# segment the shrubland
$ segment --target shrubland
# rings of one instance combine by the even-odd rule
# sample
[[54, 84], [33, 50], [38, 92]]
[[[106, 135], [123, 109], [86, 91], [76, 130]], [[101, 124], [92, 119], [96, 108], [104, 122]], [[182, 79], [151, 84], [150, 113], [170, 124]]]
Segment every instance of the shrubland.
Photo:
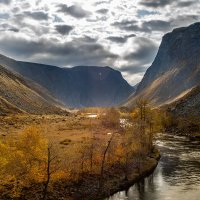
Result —
[[[87, 199], [98, 198], [98, 195], [105, 194], [110, 191], [122, 182], [132, 180], [151, 168], [156, 165], [156, 161], [151, 156], [155, 151], [153, 144], [153, 134], [160, 129], [160, 119], [157, 111], [151, 109], [147, 101], [140, 100], [135, 109], [130, 113], [123, 113], [114, 108], [99, 110], [96, 118], [88, 118], [86, 109], [75, 116], [67, 116], [63, 117], [57, 116], [45, 116], [28, 118], [12, 116], [11, 118], [2, 119], [5, 126], [11, 119], [12, 123], [11, 127], [18, 127], [14, 129], [10, 129], [10, 133], [4, 134], [0, 137], [0, 189], [2, 196], [6, 199], [21, 199], [25, 198], [32, 199], [44, 199], [65, 197], [69, 197]], [[94, 109], [87, 110], [94, 113]], [[2, 131], [5, 130], [2, 126]]]

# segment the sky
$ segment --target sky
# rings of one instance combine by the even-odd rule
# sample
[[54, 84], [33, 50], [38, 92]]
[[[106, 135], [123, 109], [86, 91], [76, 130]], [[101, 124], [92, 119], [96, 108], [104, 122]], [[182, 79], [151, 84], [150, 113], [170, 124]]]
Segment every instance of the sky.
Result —
[[104, 66], [109, 66], [117, 70], [121, 71], [125, 79], [133, 86], [140, 81], [148, 67], [151, 65], [156, 55], [164, 34], [171, 31], [175, 28], [189, 25], [196, 22], [200, 21], [200, 0], [0, 0], [0, 53], [17, 60], [41, 63], [63, 67], [71, 67], [81, 65]]

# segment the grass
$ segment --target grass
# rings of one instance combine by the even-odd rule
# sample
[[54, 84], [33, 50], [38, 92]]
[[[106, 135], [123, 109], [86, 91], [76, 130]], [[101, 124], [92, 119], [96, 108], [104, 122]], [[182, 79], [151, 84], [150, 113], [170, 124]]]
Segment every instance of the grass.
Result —
[[[66, 116], [58, 115], [11, 115], [3, 117], [0, 117], [0, 139], [5, 139], [9, 137], [13, 139], [18, 139], [18, 134], [22, 132], [26, 127], [31, 126], [35, 126], [43, 130], [43, 134], [49, 141], [53, 142], [57, 149], [60, 155], [64, 157], [70, 150], [70, 154], [75, 154], [76, 154], [75, 150], [78, 146], [86, 144], [89, 139], [93, 137], [93, 133], [95, 132], [97, 138], [102, 139], [105, 137], [108, 132], [112, 132], [113, 130], [101, 126], [101, 121], [97, 118], [87, 118], [83, 114], [79, 115]], [[65, 147], [65, 151], [63, 150], [63, 146]], [[75, 156], [77, 155], [70, 155]]]
[[[95, 196], [99, 193], [99, 188], [96, 188], [99, 179], [100, 165], [102, 158], [98, 156], [101, 155], [104, 150], [110, 136], [106, 133], [112, 133], [116, 132], [116, 128], [102, 126], [102, 122], [100, 118], [87, 118], [87, 113], [84, 109], [84, 112], [74, 115], [69, 116], [53, 115], [11, 115], [3, 117], [0, 117], [0, 139], [5, 140], [11, 138], [14, 140], [18, 140], [18, 135], [27, 127], [34, 126], [42, 130], [42, 134], [51, 142], [55, 145], [56, 152], [59, 156], [59, 160], [63, 161], [62, 168], [65, 172], [75, 170], [72, 175], [79, 180], [81, 174], [84, 178], [78, 183], [82, 185], [77, 187], [77, 182], [70, 174], [67, 181], [66, 178], [62, 184], [61, 181], [56, 182], [54, 186], [60, 188], [55, 192], [60, 192], [61, 197], [65, 192], [67, 196], [71, 196], [71, 189], [76, 191], [75, 193], [79, 194], [83, 197], [92, 194], [91, 198], [86, 199], [98, 199], [108, 195], [107, 192], [112, 193], [136, 181], [140, 177], [142, 173], [147, 174], [155, 167], [157, 163], [154, 157], [160, 153], [154, 151], [152, 157], [153, 158], [144, 159], [143, 167], [141, 169], [141, 173], [138, 173], [135, 169], [130, 171], [130, 181], [121, 186], [124, 180], [122, 166], [116, 165], [116, 158], [118, 161], [120, 157], [116, 157], [118, 154], [123, 155], [123, 148], [121, 151], [117, 151], [117, 149], [124, 136], [119, 132], [117, 133], [108, 153], [105, 173], [104, 178], [105, 185], [99, 197]], [[88, 151], [84, 152], [81, 148], [85, 146], [91, 146], [91, 140], [95, 145], [95, 153], [96, 159], [94, 163], [92, 171], [89, 172], [90, 168], [90, 163], [88, 159]], [[81, 173], [81, 157], [86, 156], [84, 167], [85, 171]], [[71, 188], [70, 191], [67, 192], [66, 188]], [[66, 184], [72, 185], [70, 187]], [[94, 136], [95, 134], [95, 139], [93, 140]], [[87, 190], [84, 190], [86, 186]], [[54, 193], [51, 194], [53, 197]], [[56, 195], [55, 199], [57, 199]]]

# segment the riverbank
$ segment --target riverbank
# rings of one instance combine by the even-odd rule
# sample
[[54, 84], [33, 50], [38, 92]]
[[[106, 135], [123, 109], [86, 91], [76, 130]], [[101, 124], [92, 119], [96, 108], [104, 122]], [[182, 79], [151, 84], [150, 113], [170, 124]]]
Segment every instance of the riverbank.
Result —
[[184, 136], [188, 138], [193, 141], [197, 140], [200, 141], [200, 132], [194, 132], [190, 130], [188, 131], [177, 128], [168, 128], [166, 131], [166, 133], [173, 134], [171, 133], [175, 134], [173, 135]]
[[[106, 182], [104, 188], [102, 188], [101, 192], [97, 195], [95, 199], [102, 199], [112, 195], [120, 191], [128, 189], [130, 187], [137, 182], [138, 182], [148, 176], [153, 173], [153, 172], [157, 166], [158, 163], [161, 156], [159, 151], [157, 150], [159, 149], [154, 148], [153, 152], [144, 160], [143, 161], [141, 165], [142, 165], [139, 171], [138, 170], [134, 170], [128, 174], [128, 180], [126, 180], [122, 177], [118, 179], [113, 179], [107, 180], [107, 184]], [[93, 197], [89, 198], [92, 200], [93, 200], [95, 196]]]
[[153, 173], [153, 172], [157, 165], [160, 158], [160, 153], [155, 147], [153, 152], [141, 162], [140, 170], [136, 169], [132, 169], [128, 174], [128, 180], [125, 180], [121, 169], [117, 169], [116, 166], [112, 169], [112, 173], [107, 172], [107, 176], [105, 176], [103, 184], [101, 188], [98, 187], [98, 183], [99, 177], [98, 175], [92, 175], [88, 176], [88, 174], [83, 175], [83, 179], [82, 182], [67, 184], [63, 181], [59, 183], [54, 183], [54, 190], [59, 191], [55, 194], [54, 192], [50, 192], [47, 199], [53, 199], [78, 200], [101, 200], [106, 198], [118, 192], [126, 189], [130, 187], [137, 182]]
[[[82, 181], [74, 182], [69, 182], [63, 179], [58, 182], [53, 183], [49, 190], [46, 200], [53, 200], [57, 199], [61, 200], [101, 200], [106, 198], [118, 192], [126, 189], [130, 187], [135, 183], [148, 176], [153, 172], [157, 165], [160, 158], [160, 154], [158, 150], [154, 148], [153, 152], [140, 163], [140, 170], [136, 169], [132, 169], [128, 174], [128, 180], [125, 180], [121, 169], [117, 169], [116, 166], [112, 169], [112, 173], [107, 173], [103, 181], [102, 187], [98, 187], [99, 176], [94, 174], [95, 175], [82, 174]], [[37, 199], [42, 199], [42, 194], [41, 185], [34, 185], [30, 187], [22, 189], [22, 192], [19, 198], [14, 198], [17, 200], [28, 200]], [[5, 194], [0, 199], [4, 200], [12, 199]]]

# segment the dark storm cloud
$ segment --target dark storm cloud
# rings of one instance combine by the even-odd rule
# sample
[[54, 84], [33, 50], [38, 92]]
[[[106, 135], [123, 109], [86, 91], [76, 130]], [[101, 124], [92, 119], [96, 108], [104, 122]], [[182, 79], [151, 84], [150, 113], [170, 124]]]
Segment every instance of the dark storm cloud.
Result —
[[27, 11], [23, 13], [24, 17], [28, 17], [36, 20], [48, 20], [48, 13], [42, 12], [43, 11], [39, 11], [33, 12]]
[[90, 43], [80, 42], [80, 40], [74, 40], [70, 42], [58, 43], [60, 42], [55, 42], [50, 39], [40, 39], [36, 41], [28, 40], [11, 36], [9, 36], [0, 38], [1, 51], [5, 54], [8, 54], [19, 59], [27, 59], [30, 61], [34, 60], [36, 62], [40, 62], [48, 64], [58, 65], [62, 66], [71, 65], [71, 66], [78, 65], [108, 65], [112, 65], [118, 56], [112, 53], [107, 50], [101, 45], [97, 43]]
[[113, 26], [117, 27], [122, 30], [130, 31], [147, 32], [149, 33], [153, 31], [169, 31], [171, 28], [171, 22], [160, 20], [156, 20], [144, 21], [140, 26], [137, 24], [138, 22], [134, 20], [132, 21], [126, 20], [124, 20], [120, 22], [116, 22], [112, 24]]
[[100, 9], [95, 12], [102, 14], [107, 14], [109, 10], [107, 9]]
[[153, 41], [146, 38], [140, 37], [142, 38], [138, 38], [135, 40], [135, 44], [137, 44], [137, 48], [133, 49], [135, 50], [127, 54], [124, 58], [129, 61], [139, 62], [145, 64], [147, 64], [151, 62], [155, 56], [158, 48], [154, 42]]
[[11, 2], [11, 0], [0, 0], [0, 4], [2, 4], [9, 5]]
[[91, 13], [88, 11], [84, 10], [81, 6], [77, 5], [68, 6], [65, 4], [61, 4], [57, 5], [58, 9], [59, 7], [58, 12], [62, 12], [63, 13], [68, 14], [76, 18], [84, 18], [90, 15]]
[[160, 7], [165, 7], [165, 6], [170, 4], [173, 3], [174, 0], [141, 0], [140, 4], [147, 7], [157, 8]]
[[107, 39], [113, 42], [118, 43], [125, 43], [126, 42], [128, 38], [134, 37], [137, 35], [133, 34], [130, 34], [132, 35], [122, 36], [124, 37], [115, 36], [111, 36], [107, 37]]
[[66, 35], [70, 33], [70, 31], [71, 31], [75, 28], [73, 26], [65, 25], [56, 25], [55, 27], [58, 33], [60, 33], [62, 35]]

